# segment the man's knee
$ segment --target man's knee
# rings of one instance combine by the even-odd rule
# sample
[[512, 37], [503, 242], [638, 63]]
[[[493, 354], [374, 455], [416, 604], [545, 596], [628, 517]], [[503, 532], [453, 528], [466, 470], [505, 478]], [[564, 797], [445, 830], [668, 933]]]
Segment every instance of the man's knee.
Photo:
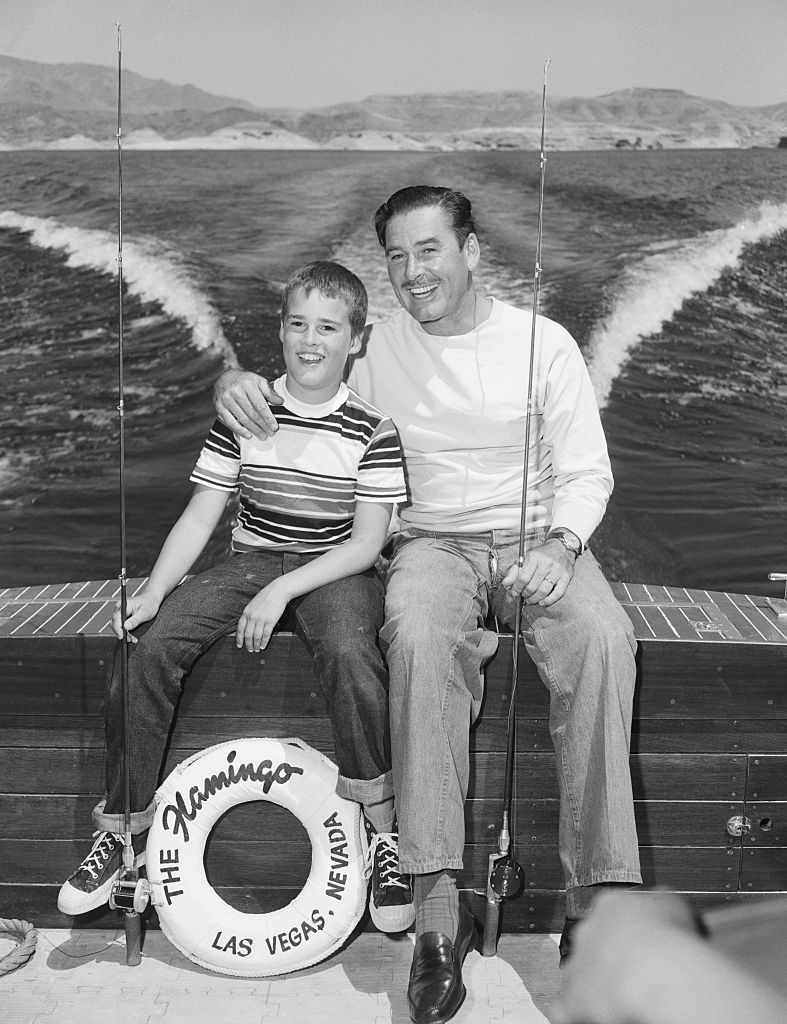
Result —
[[395, 649], [404, 653], [424, 649], [424, 645], [436, 646], [439, 642], [437, 625], [430, 615], [412, 602], [402, 605], [392, 602], [386, 605], [386, 619], [380, 633], [380, 639], [386, 650]]

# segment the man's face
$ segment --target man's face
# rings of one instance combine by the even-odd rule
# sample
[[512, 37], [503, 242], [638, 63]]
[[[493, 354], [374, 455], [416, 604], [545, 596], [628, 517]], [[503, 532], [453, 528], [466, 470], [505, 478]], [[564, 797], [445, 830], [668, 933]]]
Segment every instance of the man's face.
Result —
[[473, 329], [475, 313], [475, 292], [472, 280], [472, 271], [478, 264], [480, 253], [476, 236], [472, 233], [461, 250], [454, 234], [448, 217], [438, 206], [428, 206], [395, 216], [386, 225], [385, 248], [389, 278], [400, 303], [430, 334], [444, 336], [463, 334]]

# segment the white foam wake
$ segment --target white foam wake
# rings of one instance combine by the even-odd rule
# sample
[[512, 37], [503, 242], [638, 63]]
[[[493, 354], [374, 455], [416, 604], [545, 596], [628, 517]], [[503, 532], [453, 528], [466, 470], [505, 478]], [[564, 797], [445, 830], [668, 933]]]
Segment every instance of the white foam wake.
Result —
[[613, 383], [640, 340], [658, 332], [672, 317], [691, 294], [706, 291], [725, 270], [738, 264], [745, 246], [770, 238], [787, 228], [787, 204], [764, 202], [753, 217], [745, 219], [731, 228], [712, 231], [695, 238], [660, 245], [657, 252], [652, 248], [625, 271], [619, 292], [609, 315], [594, 328], [590, 338], [587, 356], [589, 368], [599, 406], [604, 409]]
[[[187, 324], [191, 331], [193, 344], [200, 350], [214, 350], [221, 355], [227, 368], [237, 366], [237, 358], [221, 327], [219, 315], [176, 253], [154, 239], [130, 239], [123, 244], [123, 279], [129, 291], [143, 300], [156, 302], [166, 314]], [[7, 210], [0, 212], [0, 227], [30, 233], [30, 243], [41, 248], [57, 250], [67, 253], [67, 266], [86, 267], [117, 277], [117, 236], [99, 229], [85, 229], [65, 224], [54, 219], [21, 214]]]

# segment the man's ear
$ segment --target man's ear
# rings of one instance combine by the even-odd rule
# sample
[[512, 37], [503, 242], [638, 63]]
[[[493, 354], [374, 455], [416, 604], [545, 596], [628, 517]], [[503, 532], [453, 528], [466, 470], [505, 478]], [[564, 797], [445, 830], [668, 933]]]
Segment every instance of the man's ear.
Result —
[[473, 271], [476, 268], [480, 260], [480, 245], [477, 237], [474, 233], [470, 233], [467, 238], [464, 246], [464, 250], [468, 264], [469, 271]]

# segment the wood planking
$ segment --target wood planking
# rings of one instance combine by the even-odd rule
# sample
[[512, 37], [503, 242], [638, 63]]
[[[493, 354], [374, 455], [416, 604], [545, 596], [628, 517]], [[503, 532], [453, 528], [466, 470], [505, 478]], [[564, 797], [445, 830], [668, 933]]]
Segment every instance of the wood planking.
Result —
[[[121, 583], [116, 580], [105, 580], [29, 587], [0, 589], [0, 637], [15, 636], [107, 635], [112, 637], [111, 620], [115, 605], [120, 597]], [[132, 595], [144, 584], [144, 578], [127, 581], [127, 595]]]
[[[58, 794], [0, 794], [0, 807], [4, 824], [4, 857], [13, 846], [30, 851], [29, 864], [47, 861], [50, 873], [55, 862], [49, 860], [52, 850], [66, 843], [74, 844], [77, 864], [84, 841], [82, 824], [88, 820], [99, 793], [66, 796]], [[726, 830], [727, 819], [743, 812], [743, 801], [715, 801], [635, 800], [635, 809], [641, 846], [708, 848], [737, 848], [739, 844]], [[299, 822], [273, 805], [261, 803], [237, 808], [222, 822], [223, 840], [271, 842], [301, 834]], [[555, 800], [517, 798], [514, 806], [515, 842], [517, 850], [525, 852], [538, 846], [556, 848], [558, 828], [558, 806]], [[786, 845], [785, 827], [776, 803], [746, 804], [754, 828], [744, 845], [753, 848], [781, 848]], [[482, 847], [496, 836], [502, 805], [502, 800], [473, 798], [466, 801], [465, 816], [468, 845]], [[4, 860], [6, 870], [4, 882], [21, 881], [8, 873], [8, 860]], [[31, 837], [52, 835], [51, 839]]]
[[[787, 622], [778, 619], [762, 597], [636, 583], [612, 582], [613, 591], [631, 619], [638, 639], [665, 641], [679, 640], [712, 643], [766, 643], [787, 644]], [[0, 589], [0, 636], [56, 636], [68, 634], [111, 635], [111, 617], [120, 594], [120, 583], [116, 579], [66, 584]], [[134, 594], [144, 583], [144, 578], [127, 580], [127, 594]]]
[[[787, 646], [778, 627], [770, 629], [764, 600], [719, 595], [639, 584], [619, 593], [630, 616], [656, 613], [664, 638], [641, 625], [631, 765], [645, 882], [697, 893], [699, 902], [747, 898], [761, 891], [787, 891], [785, 872], [785, 742]], [[0, 798], [4, 835], [0, 842], [0, 898], [8, 916], [28, 915], [40, 925], [64, 926], [55, 906], [58, 885], [86, 851], [91, 809], [100, 791], [103, 750], [102, 702], [115, 642], [107, 625], [120, 587], [116, 581], [0, 593], [0, 683], [4, 712], [0, 725], [0, 777], [7, 780]], [[230, 637], [220, 641], [197, 663], [186, 684], [168, 754], [168, 768], [195, 750], [240, 735], [296, 736], [331, 755], [332, 743], [321, 694], [304, 648], [292, 634], [282, 631], [262, 656], [236, 651]], [[561, 875], [556, 849], [558, 807], [546, 691], [524, 653], [520, 660], [515, 843], [527, 875], [526, 896], [505, 906], [507, 930], [559, 929], [562, 910]], [[467, 838], [464, 899], [484, 887], [487, 859], [498, 829], [508, 701], [511, 682], [511, 637], [503, 635], [487, 674], [487, 692], [481, 719], [471, 733], [473, 779], [466, 811]], [[278, 843], [283, 829], [252, 827], [249, 841], [239, 809], [228, 816], [229, 833], [216, 838], [216, 848], [242, 846], [220, 892], [246, 909], [251, 897], [270, 909], [292, 889]], [[78, 927], [110, 926], [117, 918], [105, 909], [74, 921]], [[727, 834], [727, 820], [746, 813], [752, 830], [740, 839]], [[291, 818], [289, 840], [305, 854], [298, 823]], [[243, 886], [243, 878], [260, 877], [264, 887]], [[687, 637], [686, 622], [708, 630]], [[732, 638], [734, 629], [741, 639], [720, 639], [720, 624]], [[253, 862], [252, 875], [237, 875]]]

